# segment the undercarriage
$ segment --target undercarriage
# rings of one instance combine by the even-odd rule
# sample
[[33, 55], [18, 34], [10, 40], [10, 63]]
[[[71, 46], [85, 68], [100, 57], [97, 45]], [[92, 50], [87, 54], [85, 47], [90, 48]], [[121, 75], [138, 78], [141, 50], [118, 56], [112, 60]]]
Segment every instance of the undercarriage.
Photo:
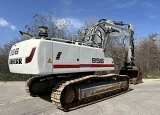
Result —
[[34, 96], [38, 96], [42, 95], [51, 94], [51, 99], [54, 104], [60, 109], [67, 111], [75, 109], [92, 104], [103, 100], [126, 92], [129, 90], [129, 77], [125, 75], [109, 74], [105, 75], [88, 75], [76, 78], [71, 77], [65, 78], [67, 77], [59, 77], [52, 75], [34, 77], [29, 79], [26, 83], [26, 90], [29, 95]]

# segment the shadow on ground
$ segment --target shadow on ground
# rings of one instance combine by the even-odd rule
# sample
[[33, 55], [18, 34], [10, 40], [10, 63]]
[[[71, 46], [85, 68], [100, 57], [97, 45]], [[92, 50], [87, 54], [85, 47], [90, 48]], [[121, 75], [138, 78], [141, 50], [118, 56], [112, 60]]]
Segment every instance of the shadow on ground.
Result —
[[39, 97], [44, 100], [48, 102], [52, 103], [51, 96], [49, 93], [48, 95], [40, 96]]

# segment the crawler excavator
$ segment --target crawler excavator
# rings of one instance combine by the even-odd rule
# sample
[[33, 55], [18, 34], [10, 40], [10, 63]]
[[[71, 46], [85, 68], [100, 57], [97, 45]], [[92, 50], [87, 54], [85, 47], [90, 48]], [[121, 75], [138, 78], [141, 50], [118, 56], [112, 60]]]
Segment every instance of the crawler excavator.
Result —
[[[125, 24], [122, 22], [118, 22], [110, 20], [102, 19], [90, 28], [85, 34], [83, 39], [79, 40], [68, 40], [56, 38], [49, 38], [47, 31], [48, 28], [44, 26], [39, 27], [39, 37], [37, 38], [33, 36], [28, 33], [20, 31], [21, 35], [26, 36], [30, 39], [17, 43], [13, 45], [10, 51], [8, 61], [10, 72], [14, 73], [35, 75], [26, 82], [25, 88], [27, 93], [32, 96], [38, 96], [50, 93], [52, 102], [59, 108], [66, 111], [72, 110], [78, 108], [101, 101], [108, 98], [124, 93], [128, 91], [130, 86], [129, 83], [131, 82], [135, 84], [137, 83], [137, 78], [139, 82], [141, 79], [138, 78], [138, 71], [135, 66], [134, 61], [134, 49], [133, 38], [134, 32], [132, 24]], [[125, 44], [125, 58], [124, 64], [119, 74], [115, 74], [95, 75], [94, 73], [98, 71], [107, 71], [114, 70], [114, 64], [113, 59], [105, 55], [107, 50], [107, 45], [109, 41], [112, 37], [118, 37], [120, 36], [124, 36]]]

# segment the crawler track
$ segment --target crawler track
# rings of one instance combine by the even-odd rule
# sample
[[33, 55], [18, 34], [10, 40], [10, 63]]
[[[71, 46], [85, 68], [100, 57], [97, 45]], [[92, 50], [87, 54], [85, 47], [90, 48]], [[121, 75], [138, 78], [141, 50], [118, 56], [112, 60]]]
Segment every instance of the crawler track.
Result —
[[[92, 104], [103, 100], [126, 92], [129, 90], [129, 77], [124, 75], [110, 74], [106, 75], [103, 75], [99, 76], [95, 75], [91, 75], [80, 78], [75, 79], [68, 81], [59, 83], [54, 87], [52, 91], [51, 98], [52, 102], [60, 109], [67, 111], [75, 109]], [[108, 80], [110, 79], [114, 79], [118, 81], [125, 81], [127, 82], [127, 86], [120, 88], [116, 89], [111, 89], [103, 93], [89, 97], [79, 100], [76, 99], [76, 94], [71, 92], [73, 91], [71, 90], [69, 95], [68, 98], [68, 103], [64, 102], [64, 93], [67, 87], [74, 86], [77, 84], [82, 84], [80, 83], [88, 82], [92, 83], [92, 81], [97, 80]], [[75, 96], [75, 99], [73, 99], [73, 96]], [[69, 87], [68, 89], [70, 89]]]
[[26, 84], [25, 85], [25, 89], [28, 94], [33, 97], [41, 95], [45, 95], [49, 93], [51, 93], [52, 89], [55, 85], [56, 80], [55, 80], [56, 78], [52, 76], [54, 75], [48, 75], [46, 76], [35, 76], [27, 80]]

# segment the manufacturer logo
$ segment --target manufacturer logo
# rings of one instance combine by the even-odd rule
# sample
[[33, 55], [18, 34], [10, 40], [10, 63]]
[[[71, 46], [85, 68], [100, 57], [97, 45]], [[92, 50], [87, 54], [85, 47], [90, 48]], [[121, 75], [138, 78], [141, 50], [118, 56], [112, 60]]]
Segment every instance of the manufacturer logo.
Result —
[[9, 64], [22, 64], [22, 58], [18, 58], [16, 59], [10, 59]]

